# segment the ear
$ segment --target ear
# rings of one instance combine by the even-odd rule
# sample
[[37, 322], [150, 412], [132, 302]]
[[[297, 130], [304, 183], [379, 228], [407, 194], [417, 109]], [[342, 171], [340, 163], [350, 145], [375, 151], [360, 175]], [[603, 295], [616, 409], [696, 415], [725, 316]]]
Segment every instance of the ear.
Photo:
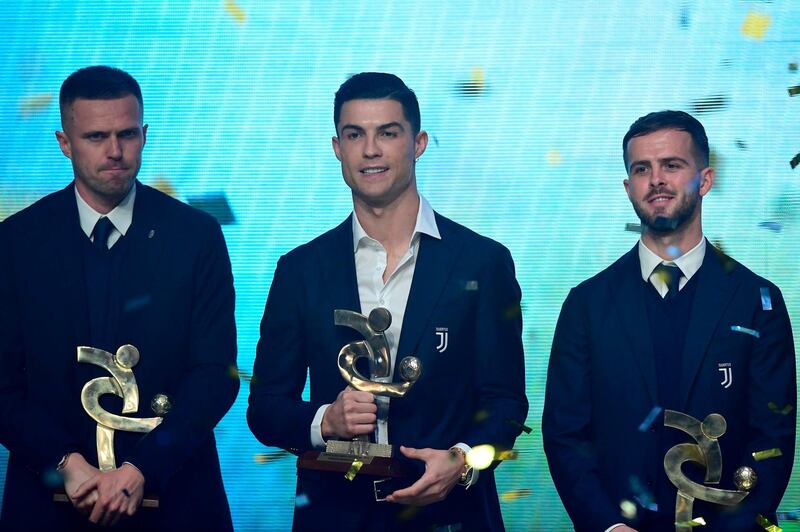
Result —
[[417, 135], [415, 139], [415, 158], [419, 158], [424, 153], [428, 143], [428, 136], [426, 131], [420, 131]]
[[712, 189], [715, 177], [715, 170], [711, 167], [707, 167], [700, 171], [700, 175], [699, 192], [701, 197], [705, 196], [708, 192]]
[[146, 123], [142, 128], [143, 140], [142, 147], [143, 145], [143, 148], [146, 143], [146, 135], [148, 127], [148, 126]]
[[61, 131], [56, 131], [55, 134], [60, 148], [62, 152], [67, 158], [71, 159], [71, 147], [69, 139], [66, 133]]
[[631, 193], [630, 188], [630, 182], [627, 178], [623, 180], [623, 184], [626, 192], [630, 200]]
[[342, 160], [341, 154], [340, 150], [341, 150], [339, 142], [338, 136], [333, 136], [332, 139], [332, 146], [337, 159], [340, 161]]

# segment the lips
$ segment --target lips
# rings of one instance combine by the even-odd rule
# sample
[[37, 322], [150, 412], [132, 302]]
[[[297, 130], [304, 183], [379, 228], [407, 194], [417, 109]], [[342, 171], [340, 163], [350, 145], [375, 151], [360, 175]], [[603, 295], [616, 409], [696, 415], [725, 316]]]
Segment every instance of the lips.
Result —
[[361, 168], [360, 172], [365, 175], [374, 175], [382, 173], [388, 171], [388, 167], [382, 166], [373, 166], [371, 167]]

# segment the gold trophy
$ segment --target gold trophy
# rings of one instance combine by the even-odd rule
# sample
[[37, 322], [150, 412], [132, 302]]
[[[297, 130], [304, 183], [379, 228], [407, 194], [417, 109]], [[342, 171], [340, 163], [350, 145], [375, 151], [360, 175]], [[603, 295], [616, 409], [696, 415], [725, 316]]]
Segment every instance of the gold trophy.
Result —
[[[119, 430], [131, 432], [148, 433], [160, 424], [171, 407], [169, 399], [166, 395], [156, 394], [151, 403], [151, 408], [158, 416], [147, 418], [134, 418], [113, 414], [103, 409], [99, 403], [100, 395], [113, 394], [122, 398], [123, 402], [122, 414], [135, 413], [139, 406], [139, 391], [132, 368], [137, 364], [140, 358], [138, 349], [131, 345], [122, 345], [114, 355], [101, 349], [83, 346], [77, 347], [77, 358], [79, 362], [94, 364], [108, 371], [111, 376], [94, 378], [85, 384], [81, 393], [81, 402], [86, 412], [96, 423], [96, 444], [99, 470], [104, 472], [117, 469], [114, 448], [114, 439], [115, 431]], [[142, 502], [143, 507], [158, 507], [158, 499], [153, 497], [145, 497]], [[54, 497], [55, 501], [70, 502], [64, 493], [57, 493]]]
[[740, 490], [727, 490], [705, 486], [692, 481], [684, 475], [681, 469], [683, 463], [690, 461], [703, 466], [706, 471], [704, 482], [708, 484], [718, 484], [721, 478], [722, 468], [722, 458], [718, 440], [725, 432], [727, 428], [726, 420], [722, 415], [714, 413], [708, 415], [702, 422], [686, 414], [670, 410], [665, 410], [664, 425], [681, 430], [693, 437], [697, 444], [683, 443], [674, 446], [667, 451], [664, 460], [664, 469], [669, 479], [678, 490], [676, 499], [675, 518], [675, 532], [690, 532], [696, 523], [692, 516], [694, 499], [732, 507], [741, 502], [756, 484], [757, 476], [753, 469], [745, 466], [737, 469], [734, 474], [734, 482]]
[[[349, 343], [340, 350], [337, 361], [338, 368], [345, 382], [356, 390], [370, 392], [378, 397], [377, 423], [375, 433], [375, 442], [371, 442], [366, 434], [347, 441], [327, 440], [325, 452], [306, 452], [298, 462], [298, 468], [340, 472], [347, 472], [347, 478], [351, 479], [357, 473], [385, 477], [401, 477], [409, 475], [400, 462], [391, 459], [395, 450], [389, 445], [385, 427], [388, 416], [388, 402], [382, 401], [382, 397], [399, 398], [404, 396], [422, 373], [422, 362], [415, 356], [403, 357], [398, 367], [403, 382], [391, 382], [391, 363], [390, 352], [385, 332], [391, 324], [391, 314], [387, 309], [379, 307], [372, 310], [368, 317], [356, 312], [347, 310], [334, 310], [334, 324], [352, 328], [362, 334], [364, 340]], [[370, 374], [369, 379], [356, 369], [357, 360], [365, 358], [369, 364]]]

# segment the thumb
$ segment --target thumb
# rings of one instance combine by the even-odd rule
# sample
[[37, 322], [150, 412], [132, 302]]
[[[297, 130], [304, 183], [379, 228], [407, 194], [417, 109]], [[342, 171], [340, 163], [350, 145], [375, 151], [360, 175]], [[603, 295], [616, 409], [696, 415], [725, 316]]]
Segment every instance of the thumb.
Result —
[[420, 460], [424, 460], [424, 454], [423, 450], [418, 449], [404, 446], [401, 446], [400, 449], [401, 453], [406, 457]]
[[96, 489], [98, 480], [101, 475], [96, 475], [81, 484], [73, 495], [74, 500], [80, 499], [93, 490]]

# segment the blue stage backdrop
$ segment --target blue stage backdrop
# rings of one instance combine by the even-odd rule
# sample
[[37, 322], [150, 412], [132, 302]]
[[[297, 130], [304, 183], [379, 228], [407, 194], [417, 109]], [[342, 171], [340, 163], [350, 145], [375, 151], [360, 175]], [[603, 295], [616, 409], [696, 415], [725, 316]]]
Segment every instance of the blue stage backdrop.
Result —
[[[128, 70], [143, 86], [148, 134], [140, 180], [221, 217], [235, 275], [242, 389], [236, 404], [216, 430], [224, 475], [237, 531], [289, 529], [294, 502], [295, 468], [293, 456], [258, 443], [246, 428], [245, 412], [259, 324], [277, 258], [346, 218], [352, 203], [331, 148], [333, 93], [351, 73], [374, 70], [397, 73], [417, 92], [431, 143], [417, 166], [420, 189], [438, 211], [505, 244], [513, 253], [522, 290], [530, 432], [518, 438], [519, 458], [502, 464], [497, 475], [504, 516], [510, 530], [563, 530], [570, 524], [551, 482], [541, 444], [540, 421], [549, 348], [560, 306], [570, 288], [610, 264], [638, 240], [626, 224], [638, 222], [624, 193], [621, 140], [632, 120], [655, 109], [681, 109], [694, 113], [707, 127], [719, 180], [704, 204], [706, 234], [717, 246], [782, 287], [794, 324], [800, 323], [800, 169], [789, 164], [800, 150], [800, 97], [792, 98], [790, 87], [800, 85], [800, 3], [789, 0], [760, 1], [612, 0], [605, 2], [460, 1], [340, 2], [237, 0], [140, 1], [136, 2], [21, 0], [0, 3], [0, 26], [4, 31], [0, 80], [0, 220], [71, 180], [71, 166], [59, 151], [53, 132], [59, 128], [58, 89], [63, 79], [76, 68], [104, 63]], [[780, 509], [800, 508], [800, 485], [794, 481]], [[4, 474], [6, 452], [2, 449], [0, 475]]]

